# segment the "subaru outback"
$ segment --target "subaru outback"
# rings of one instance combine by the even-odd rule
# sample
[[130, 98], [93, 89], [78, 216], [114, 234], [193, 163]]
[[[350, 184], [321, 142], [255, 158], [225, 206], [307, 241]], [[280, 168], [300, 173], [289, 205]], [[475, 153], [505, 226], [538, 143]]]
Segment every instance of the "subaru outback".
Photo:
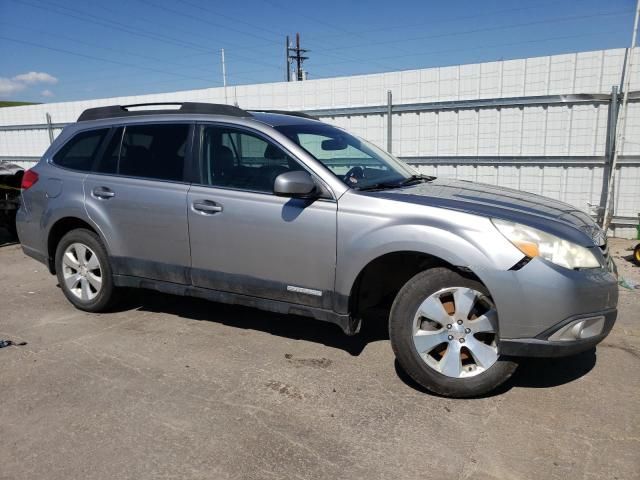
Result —
[[616, 319], [618, 295], [615, 266], [607, 252], [606, 237], [589, 215], [567, 204], [520, 191], [464, 181], [444, 180], [424, 175], [369, 142], [299, 112], [246, 111], [229, 105], [185, 103], [175, 106], [116, 106], [88, 109], [56, 139], [37, 164], [24, 174], [17, 228], [24, 252], [48, 266], [69, 302], [83, 311], [98, 312], [110, 309], [124, 287], [140, 287], [178, 295], [197, 297], [331, 322], [350, 335], [357, 333], [372, 311], [385, 312], [392, 347], [400, 366], [419, 384], [437, 394], [454, 397], [478, 396], [490, 391], [512, 376], [521, 357], [571, 355], [596, 346], [610, 331]]

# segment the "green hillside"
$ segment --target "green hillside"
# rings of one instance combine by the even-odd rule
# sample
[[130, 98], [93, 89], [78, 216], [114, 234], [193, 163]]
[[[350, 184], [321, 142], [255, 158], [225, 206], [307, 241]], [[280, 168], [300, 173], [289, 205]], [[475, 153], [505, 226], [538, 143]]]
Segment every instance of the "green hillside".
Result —
[[0, 99], [0, 108], [5, 107], [10, 107], [28, 105], [32, 105], [37, 104], [33, 102], [29, 102], [9, 101], [1, 101]]

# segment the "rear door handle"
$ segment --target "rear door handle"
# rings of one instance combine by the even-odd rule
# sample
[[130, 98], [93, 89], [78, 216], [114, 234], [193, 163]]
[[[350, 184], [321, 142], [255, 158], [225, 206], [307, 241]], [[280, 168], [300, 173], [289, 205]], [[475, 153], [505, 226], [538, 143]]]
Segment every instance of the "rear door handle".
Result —
[[92, 194], [95, 197], [101, 199], [107, 199], [111, 198], [115, 196], [115, 192], [111, 191], [108, 187], [97, 187], [93, 189]]
[[202, 201], [197, 201], [192, 204], [193, 209], [199, 212], [206, 214], [213, 214], [218, 213], [223, 211], [223, 207], [215, 202], [208, 200]]

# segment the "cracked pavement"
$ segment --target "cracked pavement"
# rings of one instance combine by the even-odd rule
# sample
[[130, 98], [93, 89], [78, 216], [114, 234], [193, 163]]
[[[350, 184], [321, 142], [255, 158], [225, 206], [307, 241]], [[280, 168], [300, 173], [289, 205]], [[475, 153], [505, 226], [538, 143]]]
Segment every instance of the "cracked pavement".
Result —
[[[511, 380], [491, 396], [469, 400], [450, 400], [424, 393], [396, 368], [384, 327], [366, 324], [360, 336], [346, 338], [336, 326], [310, 320], [143, 291], [133, 292], [122, 310], [100, 316], [76, 311], [66, 300], [45, 267], [23, 255], [18, 245], [0, 246], [0, 339], [29, 342], [26, 346], [0, 349], [0, 479], [132, 478], [221, 479], [449, 478], [464, 479], [637, 479], [640, 462], [640, 290], [621, 289], [620, 313], [612, 334], [595, 350], [568, 359], [526, 360]], [[640, 269], [617, 257], [622, 276], [640, 284]], [[624, 250], [635, 242], [614, 240], [611, 252], [619, 257], [631, 254]]]

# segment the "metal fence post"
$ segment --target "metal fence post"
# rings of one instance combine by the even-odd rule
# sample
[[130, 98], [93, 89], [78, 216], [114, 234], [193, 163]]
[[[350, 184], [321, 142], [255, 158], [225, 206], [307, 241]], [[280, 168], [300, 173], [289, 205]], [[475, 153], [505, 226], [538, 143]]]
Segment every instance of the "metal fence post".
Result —
[[47, 111], [46, 116], [47, 128], [49, 136], [50, 142], [50, 144], [52, 144], [54, 139], [54, 136], [52, 124], [52, 120], [50, 115]]
[[606, 208], [610, 193], [608, 189], [612, 172], [612, 165], [615, 148], [616, 133], [617, 127], [619, 98], [618, 97], [618, 86], [612, 86], [611, 95], [609, 103], [607, 127], [606, 134], [605, 157], [605, 162], [603, 166], [603, 174], [601, 196], [597, 216], [598, 223], [603, 227], [606, 216]]
[[387, 96], [387, 150], [390, 154], [392, 151], [392, 91], [388, 89]]

